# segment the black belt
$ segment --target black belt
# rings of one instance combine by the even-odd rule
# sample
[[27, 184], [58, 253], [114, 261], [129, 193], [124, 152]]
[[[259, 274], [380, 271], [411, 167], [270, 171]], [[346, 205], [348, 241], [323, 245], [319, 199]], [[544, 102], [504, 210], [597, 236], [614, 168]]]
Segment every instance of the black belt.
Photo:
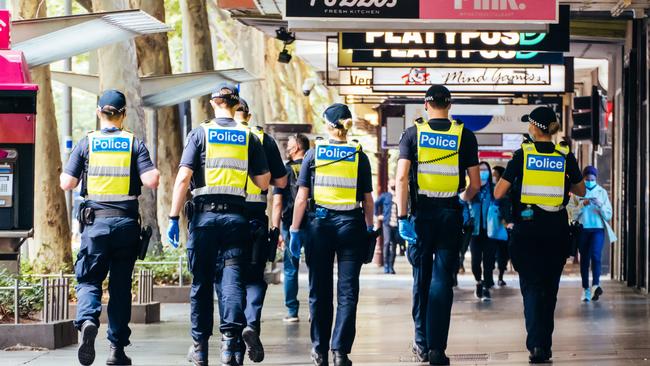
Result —
[[244, 214], [244, 206], [235, 204], [227, 203], [216, 203], [195, 203], [195, 210], [202, 213], [210, 212], [211, 213], [227, 213]]
[[93, 209], [95, 218], [107, 218], [124, 217], [136, 219], [138, 218], [138, 215], [128, 211], [119, 209]]
[[458, 196], [450, 198], [430, 198], [423, 196], [418, 196], [418, 209], [432, 209], [441, 208], [452, 209], [456, 209], [460, 210], [462, 207], [459, 202], [459, 198]]

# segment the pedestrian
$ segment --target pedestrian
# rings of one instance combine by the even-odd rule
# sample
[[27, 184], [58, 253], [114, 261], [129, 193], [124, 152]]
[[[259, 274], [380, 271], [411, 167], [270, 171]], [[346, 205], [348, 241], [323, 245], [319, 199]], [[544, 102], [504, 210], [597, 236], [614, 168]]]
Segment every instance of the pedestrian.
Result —
[[[494, 211], [495, 201], [493, 192], [494, 188], [492, 180], [492, 170], [490, 166], [486, 161], [479, 164], [480, 171], [481, 187], [480, 191], [469, 204], [465, 205], [465, 210], [470, 217], [474, 218], [474, 226], [472, 236], [470, 243], [472, 270], [476, 283], [475, 297], [483, 302], [487, 302], [491, 301], [490, 289], [494, 286], [493, 273], [495, 265], [495, 256], [498, 243], [494, 235], [498, 233], [498, 227], [496, 231], [490, 226], [495, 224], [490, 215]], [[501, 225], [497, 217], [496, 225]], [[505, 226], [502, 231], [505, 233]]]
[[[505, 226], [506, 231], [505, 240], [497, 239], [497, 249], [496, 256], [498, 271], [498, 286], [501, 287], [507, 286], [507, 284], [504, 280], [504, 275], [507, 270], [510, 259], [508, 244], [510, 235], [508, 233], [514, 226], [512, 214], [512, 206], [508, 192], [505, 197], [499, 200], [495, 200], [498, 210], [498, 221]], [[502, 177], [505, 171], [505, 168], [501, 166], [495, 166], [492, 173], [493, 183], [495, 186]], [[502, 229], [499, 230], [503, 233]]]
[[214, 110], [215, 118], [205, 122], [191, 131], [187, 138], [174, 188], [169, 218], [168, 239], [173, 246], [178, 247], [179, 229], [179, 215], [188, 190], [191, 188], [192, 200], [185, 205], [189, 223], [189, 235], [187, 250], [190, 271], [193, 275], [191, 293], [191, 333], [193, 341], [188, 353], [188, 359], [195, 365], [208, 365], [208, 342], [213, 329], [214, 291], [213, 287], [218, 258], [223, 257], [222, 292], [223, 316], [221, 320], [222, 345], [221, 362], [225, 365], [238, 365], [236, 353], [241, 351], [241, 334], [246, 326], [244, 273], [247, 267], [247, 252], [250, 245], [251, 226], [245, 214], [246, 189], [249, 177], [254, 185], [263, 190], [268, 189], [271, 178], [263, 145], [253, 133], [232, 118], [240, 103], [237, 87], [224, 82], [212, 93], [210, 103]]
[[155, 168], [145, 144], [123, 127], [127, 111], [125, 95], [118, 90], [107, 90], [100, 96], [96, 113], [100, 123], [100, 129], [92, 132], [80, 140], [71, 153], [70, 158], [60, 178], [62, 189], [68, 191], [73, 189], [82, 181], [81, 194], [84, 198], [78, 216], [82, 230], [81, 244], [75, 265], [75, 273], [78, 283], [76, 288], [78, 301], [75, 327], [82, 333], [78, 352], [78, 360], [83, 365], [91, 365], [95, 358], [94, 342], [100, 325], [99, 319], [102, 309], [102, 284], [110, 271], [108, 313], [108, 337], [110, 348], [106, 365], [131, 365], [131, 360], [125, 353], [124, 348], [130, 344], [131, 290], [133, 269], [141, 244], [138, 199], [142, 185], [155, 190], [159, 182], [159, 173]]
[[[304, 156], [310, 145], [309, 139], [304, 134], [297, 134], [289, 137], [285, 154], [288, 159], [285, 165], [288, 175], [288, 182], [286, 188], [274, 188], [273, 195], [273, 223], [281, 222], [281, 238], [280, 242], [284, 244], [283, 253], [283, 264], [285, 305], [287, 309], [287, 314], [283, 319], [284, 322], [289, 323], [299, 322], [299, 302], [297, 298], [299, 285], [298, 278], [300, 257], [294, 257], [289, 250], [290, 236], [290, 228], [293, 218], [293, 209], [298, 190], [298, 185], [297, 183]], [[306, 227], [307, 220], [304, 220], [298, 225], [303, 231]], [[296, 251], [300, 253], [300, 248]]]
[[[256, 363], [262, 362], [265, 356], [263, 345], [260, 340], [261, 326], [261, 316], [268, 284], [264, 278], [265, 274], [266, 264], [269, 260], [271, 248], [269, 246], [271, 238], [278, 238], [279, 234], [278, 226], [273, 225], [269, 230], [269, 220], [266, 214], [268, 191], [262, 190], [249, 178], [246, 188], [246, 200], [244, 213], [250, 224], [252, 241], [250, 246], [251, 250], [247, 254], [243, 272], [243, 281], [245, 288], [245, 304], [244, 313], [246, 317], [246, 326], [243, 331], [240, 339], [244, 343], [239, 345], [239, 349], [235, 354], [235, 358], [238, 364], [243, 364], [244, 351], [248, 350], [249, 359]], [[275, 140], [260, 127], [255, 127], [248, 125], [252, 117], [248, 104], [244, 99], [240, 97], [240, 105], [234, 116], [235, 121], [244, 126], [259, 139], [262, 144], [271, 176], [270, 184], [276, 187], [285, 187], [287, 183], [287, 173]], [[223, 305], [222, 280], [225, 261], [221, 256], [217, 265], [215, 280], [215, 290], [218, 298], [219, 312], [222, 316], [224, 312]], [[273, 249], [274, 254], [277, 241]]]
[[575, 157], [565, 143], [554, 144], [553, 137], [561, 128], [553, 109], [546, 107], [538, 107], [529, 114], [522, 117], [522, 121], [528, 123], [530, 136], [534, 142], [524, 142], [521, 149], [515, 152], [495, 190], [495, 198], [502, 199], [511, 188], [515, 224], [510, 249], [513, 265], [519, 274], [520, 286], [523, 297], [527, 335], [526, 346], [530, 353], [529, 359], [531, 363], [547, 363], [552, 357], [552, 337], [554, 326], [554, 314], [561, 275], [569, 253], [569, 226], [566, 205], [569, 200], [569, 191], [583, 197], [585, 193], [585, 185]]
[[[299, 189], [294, 208], [293, 222], [290, 228], [292, 255], [298, 258], [300, 245], [305, 245], [306, 262], [309, 269], [312, 359], [316, 366], [327, 365], [331, 341], [334, 366], [348, 366], [353, 365], [349, 358], [356, 332], [356, 314], [359, 295], [359, 282], [360, 270], [368, 249], [369, 231], [373, 231], [372, 173], [368, 158], [358, 143], [347, 139], [348, 132], [352, 126], [352, 114], [345, 104], [334, 104], [326, 109], [323, 116], [327, 125], [328, 140], [317, 140], [315, 149], [309, 150], [305, 156], [298, 181]], [[335, 256], [337, 261], [338, 271], [336, 320], [332, 331], [334, 311], [333, 304], [333, 274]], [[308, 240], [299, 226], [305, 214], [309, 217]]]
[[[412, 312], [415, 328], [414, 352], [419, 361], [435, 365], [448, 365], [449, 361], [446, 352], [453, 300], [453, 290], [455, 275], [458, 270], [463, 218], [459, 195], [461, 189], [467, 187], [460, 197], [466, 202], [471, 201], [481, 188], [477, 141], [474, 134], [461, 123], [449, 119], [451, 95], [448, 89], [441, 85], [433, 85], [428, 90], [424, 99], [429, 121], [418, 122], [403, 133], [400, 143], [396, 192], [398, 204], [399, 233], [408, 243], [408, 258], [413, 268], [413, 307]], [[411, 191], [411, 219], [407, 213], [407, 198]], [[469, 176], [470, 184], [466, 185], [466, 172]]]
[[399, 234], [397, 224], [397, 209], [395, 193], [395, 179], [390, 179], [388, 183], [389, 190], [381, 194], [375, 202], [375, 215], [382, 226], [384, 274], [396, 274], [394, 267]]
[[[602, 263], [602, 254], [605, 242], [609, 244], [615, 241], [616, 237], [609, 223], [612, 217], [612, 206], [606, 190], [597, 183], [598, 171], [594, 166], [586, 166], [583, 171], [587, 191], [585, 196], [572, 196], [568, 207], [569, 211], [573, 211], [576, 219], [582, 227], [579, 239], [580, 268], [583, 292], [581, 300], [585, 302], [598, 301], [603, 292], [600, 286], [600, 279]], [[589, 276], [590, 264], [593, 276], [591, 288], [589, 284]]]

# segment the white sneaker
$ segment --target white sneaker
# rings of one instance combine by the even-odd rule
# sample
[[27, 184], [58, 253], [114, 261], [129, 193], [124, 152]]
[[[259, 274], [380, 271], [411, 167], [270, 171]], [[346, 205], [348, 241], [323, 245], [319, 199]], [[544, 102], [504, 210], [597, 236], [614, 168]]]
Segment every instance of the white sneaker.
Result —
[[283, 322], [288, 323], [294, 323], [299, 322], [299, 317], [297, 316], [290, 316], [290, 315], [283, 318]]
[[581, 299], [583, 302], [587, 302], [591, 301], [591, 290], [587, 288], [583, 290], [583, 295]]

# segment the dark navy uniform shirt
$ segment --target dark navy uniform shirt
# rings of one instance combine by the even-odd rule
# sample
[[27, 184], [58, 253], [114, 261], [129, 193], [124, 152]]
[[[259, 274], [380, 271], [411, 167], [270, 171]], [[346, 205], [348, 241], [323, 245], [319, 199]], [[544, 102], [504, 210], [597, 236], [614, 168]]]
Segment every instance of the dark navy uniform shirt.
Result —
[[[478, 144], [474, 133], [467, 128], [464, 128], [461, 137], [461, 141], [459, 149], [459, 191], [466, 187], [466, 169], [479, 165], [478, 152]], [[417, 126], [411, 126], [405, 130], [401, 138], [399, 146], [399, 159], [407, 159], [411, 161], [411, 172], [410, 177], [411, 181], [417, 185], [418, 156], [417, 158], [418, 147]], [[447, 119], [433, 119], [428, 122], [432, 130], [441, 131], [448, 131], [451, 126], [451, 122]]]
[[[373, 189], [372, 186], [372, 176], [371, 167], [367, 156], [362, 150], [359, 153], [358, 173], [357, 180], [357, 202], [363, 202], [365, 193], [371, 193]], [[315, 149], [309, 149], [304, 157], [298, 181], [298, 186], [312, 189], [311, 194], [314, 194], [311, 185], [312, 176], [315, 171], [315, 156], [314, 158]], [[331, 144], [342, 144], [342, 142], [334, 141], [330, 141]]]
[[294, 169], [298, 168], [297, 172], [299, 173], [303, 159], [298, 159], [294, 161], [290, 161], [285, 164], [285, 168], [287, 172], [287, 186], [284, 188], [274, 188], [273, 195], [282, 195], [282, 211], [281, 220], [284, 225], [291, 225], [293, 217], [293, 209], [298, 187], [297, 183], [298, 175]]
[[[191, 131], [187, 136], [185, 146], [179, 166], [191, 169], [193, 173], [191, 184], [191, 190], [205, 186], [205, 157], [206, 153], [205, 138], [205, 131], [203, 127], [199, 126]], [[266, 156], [262, 145], [257, 137], [253, 134], [249, 132], [248, 167], [249, 176], [257, 176], [269, 172]], [[245, 198], [231, 195], [210, 195], [209, 200], [219, 203], [230, 203], [243, 205]], [[227, 127], [233, 127], [238, 124], [232, 118], [217, 118], [216, 121], [220, 126]], [[207, 199], [206, 196], [201, 199]]]
[[[509, 162], [502, 178], [511, 183], [513, 186], [510, 192], [514, 213], [516, 215], [521, 212], [520, 202], [521, 196], [521, 185], [523, 177], [524, 161], [524, 153], [521, 148], [514, 153], [513, 158]], [[580, 183], [583, 177], [574, 154], [570, 152], [566, 157], [565, 195], [564, 204], [566, 206], [569, 200], [569, 193], [571, 186]], [[556, 145], [551, 142], [536, 142], [535, 146], [538, 151], [542, 153], [551, 153], [555, 151]]]
[[[272, 179], [279, 179], [287, 175], [287, 169], [286, 169], [276, 142], [273, 138], [265, 132], [262, 144], [266, 157], [268, 166]], [[254, 202], [247, 202], [246, 206], [248, 210], [261, 211], [266, 211], [267, 205], [266, 203]], [[268, 190], [261, 193], [264, 195], [268, 194]]]
[[[132, 151], [130, 179], [130, 195], [136, 196], [141, 194], [141, 189], [142, 183], [140, 179], [141, 175], [155, 168], [150, 156], [149, 152], [144, 143], [136, 137], [134, 137]], [[82, 190], [81, 195], [85, 197], [86, 191], [86, 187], [85, 174], [88, 170], [89, 148], [87, 135], [79, 141], [72, 151], [69, 159], [64, 169], [65, 173], [78, 179], [82, 179]], [[119, 202], [96, 202], [88, 200], [87, 204], [91, 207], [99, 209], [119, 209], [134, 213], [138, 213], [138, 201], [134, 200]], [[112, 133], [107, 131], [106, 134], [109, 135]]]

